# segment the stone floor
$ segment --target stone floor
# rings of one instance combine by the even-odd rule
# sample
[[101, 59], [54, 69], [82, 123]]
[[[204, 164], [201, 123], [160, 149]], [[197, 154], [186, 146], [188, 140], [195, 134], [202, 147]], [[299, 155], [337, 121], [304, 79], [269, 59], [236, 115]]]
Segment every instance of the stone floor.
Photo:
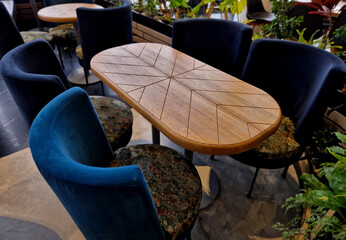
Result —
[[[28, 130], [2, 79], [0, 77], [0, 158], [0, 199], [0, 240], [34, 239], [71, 240], [84, 239], [82, 235], [56, 197], [40, 175], [32, 159], [28, 144]], [[194, 154], [194, 162], [198, 165], [204, 165], [203, 169], [208, 171], [211, 167], [218, 177], [220, 190], [216, 200], [206, 208], [201, 210], [192, 232], [193, 240], [268, 239], [278, 239], [281, 234], [272, 228], [273, 223], [280, 221], [284, 222], [291, 218], [291, 214], [285, 215], [281, 207], [286, 198], [295, 195], [299, 190], [294, 169], [290, 168], [286, 180], [280, 177], [282, 170], [261, 170], [258, 177], [251, 199], [245, 197], [255, 169], [242, 164], [227, 156], [217, 156], [215, 161], [209, 159], [209, 156], [201, 154]], [[130, 144], [151, 143], [151, 125], [135, 111], [133, 111], [135, 117], [133, 134]], [[75, 62], [73, 53], [64, 54], [66, 70], [67, 74], [79, 65]], [[161, 143], [182, 152], [182, 149], [161, 134]], [[100, 94], [100, 83], [85, 88], [89, 94]]]

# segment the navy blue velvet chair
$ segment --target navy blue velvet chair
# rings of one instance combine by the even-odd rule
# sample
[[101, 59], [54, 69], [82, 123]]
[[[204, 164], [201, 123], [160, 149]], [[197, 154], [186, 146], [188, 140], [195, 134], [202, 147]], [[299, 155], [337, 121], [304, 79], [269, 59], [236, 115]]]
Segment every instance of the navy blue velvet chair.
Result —
[[339, 58], [329, 52], [304, 44], [282, 40], [276, 40], [263, 39], [259, 40], [255, 40], [250, 48], [249, 55], [245, 64], [241, 79], [269, 93], [279, 104], [284, 117], [278, 131], [272, 136], [255, 148], [242, 154], [234, 155], [232, 157], [237, 160], [248, 165], [256, 167], [256, 172], [248, 196], [250, 196], [259, 168], [267, 168], [272, 169], [286, 167], [298, 161], [307, 144], [312, 135], [312, 132], [322, 125], [323, 115], [329, 103], [335, 94], [340, 83], [343, 79], [346, 69], [344, 62]]
[[[49, 32], [53, 37], [55, 42], [59, 53], [60, 61], [63, 67], [62, 48], [64, 47], [71, 48], [75, 48], [77, 45], [75, 30], [72, 23], [59, 24], [55, 23], [49, 23], [50, 29], [49, 28]], [[45, 7], [46, 7], [59, 4], [72, 3], [92, 3], [95, 1], [91, 0], [43, 0], [43, 3]]]
[[[142, 240], [171, 239], [182, 239], [190, 229], [196, 217], [201, 197], [201, 184], [195, 167], [181, 154], [166, 147], [156, 145], [141, 145], [121, 148], [113, 154], [105, 134], [86, 92], [76, 87], [62, 93], [45, 106], [33, 122], [30, 132], [29, 142], [33, 158], [40, 172], [71, 216], [87, 240], [112, 239]], [[176, 229], [174, 224], [170, 225], [180, 233], [168, 229], [165, 225], [178, 216], [181, 228]], [[177, 166], [184, 167], [186, 172], [181, 172], [179, 168], [171, 170]], [[184, 198], [180, 192], [188, 193]], [[194, 214], [188, 209], [194, 209]], [[172, 197], [169, 201], [167, 196]]]
[[[7, 53], [0, 62], [0, 74], [2, 74], [3, 78], [25, 121], [29, 127], [38, 113], [47, 103], [59, 94], [71, 87], [64, 72], [53, 50], [49, 44], [41, 39], [19, 46]], [[91, 98], [94, 105], [111, 143], [114, 150], [129, 143], [132, 133], [132, 126], [133, 118], [131, 110], [127, 105], [119, 100], [106, 97], [101, 97], [93, 96]]]
[[81, 43], [81, 48], [77, 46], [76, 53], [84, 69], [85, 77], [88, 84], [88, 72], [90, 69], [90, 62], [93, 56], [102, 51], [109, 48], [132, 43], [132, 17], [131, 4], [127, 1], [123, 1], [121, 6], [111, 8], [101, 9], [77, 8], [78, 25]]
[[210, 65], [236, 77], [240, 77], [251, 43], [252, 33], [252, 29], [244, 24], [232, 21], [217, 19], [186, 19], [182, 20], [177, 20], [173, 22], [172, 43], [172, 47]]
[[32, 41], [36, 39], [44, 39], [49, 42], [53, 45], [53, 37], [49, 33], [38, 31], [19, 32], [19, 31], [11, 16], [2, 2], [0, 2], [0, 33], [1, 31], [0, 38], [0, 60], [7, 52], [21, 44]]

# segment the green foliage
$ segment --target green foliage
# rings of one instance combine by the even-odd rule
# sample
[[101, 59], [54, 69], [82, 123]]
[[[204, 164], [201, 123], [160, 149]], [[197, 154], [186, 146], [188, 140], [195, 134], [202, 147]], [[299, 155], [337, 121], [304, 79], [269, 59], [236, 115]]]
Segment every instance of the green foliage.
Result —
[[305, 30], [306, 32], [306, 28], [305, 28], [301, 31], [300, 32], [297, 28], [296, 32], [298, 33], [298, 37], [297, 41], [301, 43], [304, 43], [309, 45], [313, 45], [314, 43], [314, 38], [315, 34], [320, 30], [318, 30], [312, 34], [309, 40], [305, 40], [304, 35]]
[[[337, 159], [337, 163], [327, 163], [323, 164], [317, 177], [311, 174], [303, 174], [301, 178], [304, 183], [305, 189], [300, 193], [293, 197], [287, 199], [285, 204], [281, 207], [286, 208], [286, 212], [291, 209], [311, 208], [311, 213], [305, 221], [308, 227], [302, 228], [299, 221], [300, 212], [297, 211], [298, 215], [287, 224], [278, 223], [273, 226], [276, 229], [283, 232], [283, 239], [293, 239], [294, 236], [301, 235], [305, 239], [311, 239], [314, 235], [316, 239], [345, 239], [346, 235], [346, 225], [345, 221], [346, 199], [346, 153], [345, 149], [339, 146], [327, 147], [328, 152]], [[335, 133], [335, 136], [342, 142], [341, 146], [346, 143], [346, 136], [340, 133]], [[326, 214], [328, 210], [332, 210], [336, 213], [332, 215]]]
[[342, 26], [335, 30], [333, 34], [335, 38], [337, 38], [345, 42], [346, 42], [346, 24]]
[[221, 11], [228, 10], [226, 11], [230, 10], [232, 14], [239, 14], [245, 9], [247, 5], [247, 1], [245, 0], [223, 0], [219, 5], [219, 7]]
[[291, 18], [287, 16], [288, 11], [294, 7], [292, 4], [294, 2], [287, 0], [271, 0], [272, 4], [272, 10], [275, 16], [275, 18], [272, 22], [271, 24], [268, 24], [262, 27], [262, 30], [264, 34], [265, 35], [272, 34], [275, 38], [279, 39], [283, 39], [292, 38], [293, 33], [296, 32], [297, 27], [299, 27], [300, 23], [303, 22], [303, 16], [295, 17], [291, 17]]
[[146, 0], [146, 3], [143, 8], [144, 8], [144, 9], [148, 14], [148, 16], [156, 16], [158, 12], [157, 8], [156, 7], [158, 4], [159, 6], [159, 0]]

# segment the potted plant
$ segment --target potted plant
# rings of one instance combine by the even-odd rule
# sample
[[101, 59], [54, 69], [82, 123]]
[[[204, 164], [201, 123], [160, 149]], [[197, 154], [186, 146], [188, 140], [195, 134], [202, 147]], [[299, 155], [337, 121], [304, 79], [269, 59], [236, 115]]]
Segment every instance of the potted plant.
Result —
[[[328, 148], [327, 150], [337, 161], [334, 163], [323, 163], [317, 176], [313, 174], [303, 174], [302, 177], [305, 187], [302, 192], [293, 197], [287, 199], [283, 207], [286, 208], [286, 212], [291, 209], [297, 210], [297, 216], [288, 223], [275, 223], [274, 228], [283, 232], [283, 239], [313, 239], [317, 240], [328, 239], [346, 239], [346, 224], [345, 220], [346, 206], [346, 151], [345, 147], [346, 141], [346, 136], [340, 133], [335, 133], [336, 137], [340, 140], [340, 145]], [[300, 212], [303, 207], [305, 209], [302, 220]]]

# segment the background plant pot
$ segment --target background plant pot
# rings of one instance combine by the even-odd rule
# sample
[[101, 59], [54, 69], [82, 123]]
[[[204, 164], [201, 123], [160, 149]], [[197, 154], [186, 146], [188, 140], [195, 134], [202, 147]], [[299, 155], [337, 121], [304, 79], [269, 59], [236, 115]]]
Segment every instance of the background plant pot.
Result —
[[172, 26], [168, 24], [161, 22], [152, 18], [146, 16], [140, 13], [133, 11], [132, 10], [133, 21], [137, 23], [147, 27], [157, 32], [167, 36], [170, 37], [172, 36]]
[[[171, 45], [172, 26], [168, 24], [146, 16], [143, 14], [132, 10], [133, 22], [133, 38], [134, 42], [150, 42], [159, 43], [167, 45]], [[103, 0], [95, 0], [95, 3], [102, 6], [106, 8], [114, 6], [115, 1]]]

